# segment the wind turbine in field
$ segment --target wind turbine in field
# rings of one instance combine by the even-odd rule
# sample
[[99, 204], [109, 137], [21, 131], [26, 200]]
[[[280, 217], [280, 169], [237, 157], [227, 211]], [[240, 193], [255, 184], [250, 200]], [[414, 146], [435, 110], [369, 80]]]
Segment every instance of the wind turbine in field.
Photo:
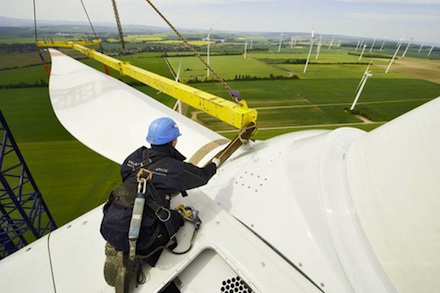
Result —
[[374, 38], [374, 39], [371, 46], [369, 50], [369, 52], [373, 52], [372, 51], [376, 42], [376, 38]]
[[358, 40], [357, 45], [355, 49], [355, 51], [357, 51], [360, 45], [361, 41], [359, 41]]
[[431, 46], [431, 47], [427, 55], [428, 56], [430, 56], [431, 52], [432, 53], [434, 46]]
[[413, 38], [411, 38], [403, 54], [402, 53], [402, 58], [405, 57], [406, 54], [411, 44], [411, 42]]
[[278, 50], [278, 52], [280, 52], [282, 44], [283, 38], [283, 33], [281, 33], [280, 38]]
[[368, 78], [369, 77], [373, 76], [372, 75], [369, 71], [369, 70], [371, 63], [372, 62], [370, 62], [366, 69], [358, 86], [358, 88], [356, 96], [350, 109], [350, 111], [353, 111], [358, 100], [365, 85]]
[[389, 70], [401, 46], [403, 41], [403, 37], [402, 37], [399, 42], [397, 46], [396, 50], [385, 72], [386, 73], [388, 73]]
[[316, 59], [315, 57], [316, 61], [318, 59], [322, 44], [322, 35], [321, 33], [319, 40], [319, 41], [316, 52], [317, 53], [316, 55]]
[[[177, 100], [173, 108], [173, 110], [178, 111], [179, 114], [182, 114], [182, 104], [181, 100]], [[180, 72], [181, 70], [182, 60], [181, 58], [179, 65], [177, 73], [175, 77], [175, 81], [178, 82], [179, 82]]]
[[312, 27], [312, 31], [310, 43], [310, 47], [307, 59], [305, 64], [304, 71], [302, 72], [306, 73], [307, 68], [309, 61], [313, 46], [314, 38], [314, 31]]
[[330, 50], [333, 44], [335, 37], [335, 36], [334, 34], [330, 42], [328, 49]]
[[[211, 26], [211, 27], [208, 34], [206, 39], [207, 41], [207, 64], [210, 65], [210, 36], [212, 29], [213, 26]], [[207, 68], [207, 77], [211, 76], [210, 75], [210, 70], [211, 69]]]
[[358, 60], [361, 60], [367, 46], [365, 43], [363, 46], [363, 48]]
[[387, 37], [386, 35], [385, 37], [380, 48], [380, 51], [382, 51], [384, 47]]
[[245, 42], [245, 46], [244, 51], [243, 58], [246, 59], [247, 49], [247, 44], [249, 43]]

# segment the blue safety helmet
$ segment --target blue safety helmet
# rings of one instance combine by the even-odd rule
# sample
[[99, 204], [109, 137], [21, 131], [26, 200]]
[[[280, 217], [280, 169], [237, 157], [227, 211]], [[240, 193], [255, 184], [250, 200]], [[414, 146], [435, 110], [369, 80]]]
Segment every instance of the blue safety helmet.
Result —
[[161, 145], [166, 144], [172, 141], [181, 135], [181, 134], [177, 125], [172, 119], [166, 117], [162, 117], [155, 120], [150, 124], [148, 134], [146, 138], [147, 142], [153, 145]]

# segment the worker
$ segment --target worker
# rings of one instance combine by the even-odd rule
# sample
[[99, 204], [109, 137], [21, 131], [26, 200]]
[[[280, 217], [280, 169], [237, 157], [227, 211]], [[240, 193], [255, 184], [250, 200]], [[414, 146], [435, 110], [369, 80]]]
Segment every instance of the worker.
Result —
[[[108, 243], [106, 247], [107, 260], [105, 264], [112, 265], [112, 260], [108, 258], [113, 256], [118, 252], [129, 252], [129, 246], [128, 235], [133, 208], [132, 203], [126, 204], [122, 195], [127, 192], [127, 186], [132, 189], [137, 186], [139, 181], [144, 174], [139, 171], [145, 169], [152, 172], [151, 181], [161, 200], [161, 204], [165, 210], [169, 211], [167, 225], [154, 214], [149, 207], [145, 206], [139, 235], [136, 246], [136, 255], [149, 255], [144, 261], [154, 268], [163, 249], [154, 252], [158, 248], [167, 246], [173, 249], [177, 245], [174, 236], [169, 234], [176, 232], [184, 223], [182, 215], [178, 212], [170, 209], [170, 197], [180, 192], [185, 197], [186, 190], [205, 185], [216, 172], [219, 160], [215, 159], [209, 164], [201, 168], [190, 163], [184, 162], [186, 158], [175, 148], [178, 138], [181, 134], [177, 125], [171, 118], [163, 117], [155, 120], [150, 124], [146, 140], [152, 148], [142, 146], [129, 155], [124, 161], [120, 169], [123, 186], [113, 191], [107, 203], [104, 207], [104, 216], [101, 226], [101, 234]], [[114, 278], [110, 272], [110, 277], [106, 276], [107, 282], [112, 285], [113, 280], [107, 280]]]

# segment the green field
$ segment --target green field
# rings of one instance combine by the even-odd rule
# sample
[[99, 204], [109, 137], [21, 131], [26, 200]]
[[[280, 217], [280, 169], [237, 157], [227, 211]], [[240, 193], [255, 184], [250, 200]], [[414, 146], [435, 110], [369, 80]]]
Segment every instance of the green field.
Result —
[[[255, 46], [268, 49], [259, 52], [249, 51], [246, 59], [241, 55], [245, 38], [241, 36], [235, 41], [212, 45], [211, 66], [234, 89], [239, 91], [250, 107], [258, 110], [258, 125], [260, 129], [255, 138], [266, 139], [283, 133], [313, 128], [332, 129], [342, 126], [352, 126], [368, 131], [440, 95], [440, 84], [408, 76], [392, 71], [386, 74], [381, 66], [386, 65], [393, 51], [388, 49], [376, 55], [362, 58], [352, 54], [355, 48], [322, 49], [317, 60], [315, 50], [305, 74], [303, 61], [307, 58], [308, 46], [292, 48], [284, 46], [279, 54], [275, 42], [264, 38], [255, 38]], [[69, 134], [59, 123], [52, 110], [46, 84], [49, 80], [37, 53], [0, 53], [0, 108], [6, 119], [32, 173], [58, 225], [63, 224], [104, 202], [110, 190], [119, 183], [119, 166], [88, 149]], [[170, 49], [170, 52], [137, 52], [116, 57], [122, 60], [174, 80], [166, 61], [176, 74], [181, 63], [180, 81], [224, 98], [230, 99], [227, 90], [212, 76], [206, 78], [206, 70], [201, 62], [188, 51], [177, 52]], [[229, 138], [236, 136], [237, 130], [187, 106], [185, 115], [190, 116], [197, 111], [197, 119], [205, 125]], [[371, 61], [371, 74], [356, 107], [372, 123], [366, 123], [343, 110], [353, 102], [360, 79]], [[111, 75], [134, 86], [141, 91], [170, 106], [174, 104], [173, 99], [116, 72], [111, 69]], [[133, 47], [168, 38], [164, 34], [133, 35], [128, 39]], [[81, 59], [87, 65], [103, 72], [103, 65], [93, 60]], [[0, 42], [10, 43], [15, 37], [9, 35], [0, 37]], [[413, 49], [408, 55], [416, 58], [418, 53]], [[76, 56], [80, 55], [64, 48], [66, 53]], [[106, 44], [107, 48], [115, 49], [117, 44], [112, 45]], [[24, 42], [29, 39], [18, 39], [16, 43]], [[205, 54], [205, 47], [201, 47], [203, 59]], [[49, 56], [44, 53], [46, 60], [50, 63]], [[433, 56], [438, 59], [438, 53], [434, 52]]]

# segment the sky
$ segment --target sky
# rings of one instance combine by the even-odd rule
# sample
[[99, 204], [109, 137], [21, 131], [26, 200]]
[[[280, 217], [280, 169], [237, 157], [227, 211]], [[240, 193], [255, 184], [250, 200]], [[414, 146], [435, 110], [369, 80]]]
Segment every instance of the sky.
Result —
[[[278, 32], [282, 33], [309, 32], [313, 29], [315, 34], [342, 35], [369, 38], [396, 40], [403, 38], [404, 42], [424, 44], [440, 44], [440, 0], [307, 0], [178, 0], [150, 0], [177, 29], [204, 29], [208, 32], [211, 26], [214, 34], [215, 30], [222, 31]], [[81, 0], [0, 0], [0, 16], [34, 20], [33, 2], [35, 1], [37, 22], [42, 20], [77, 21], [88, 21], [82, 5]], [[116, 0], [122, 26], [132, 24], [167, 27], [167, 25], [157, 14], [145, 0]], [[113, 8], [110, 0], [82, 0], [92, 23], [107, 22], [115, 23]]]

